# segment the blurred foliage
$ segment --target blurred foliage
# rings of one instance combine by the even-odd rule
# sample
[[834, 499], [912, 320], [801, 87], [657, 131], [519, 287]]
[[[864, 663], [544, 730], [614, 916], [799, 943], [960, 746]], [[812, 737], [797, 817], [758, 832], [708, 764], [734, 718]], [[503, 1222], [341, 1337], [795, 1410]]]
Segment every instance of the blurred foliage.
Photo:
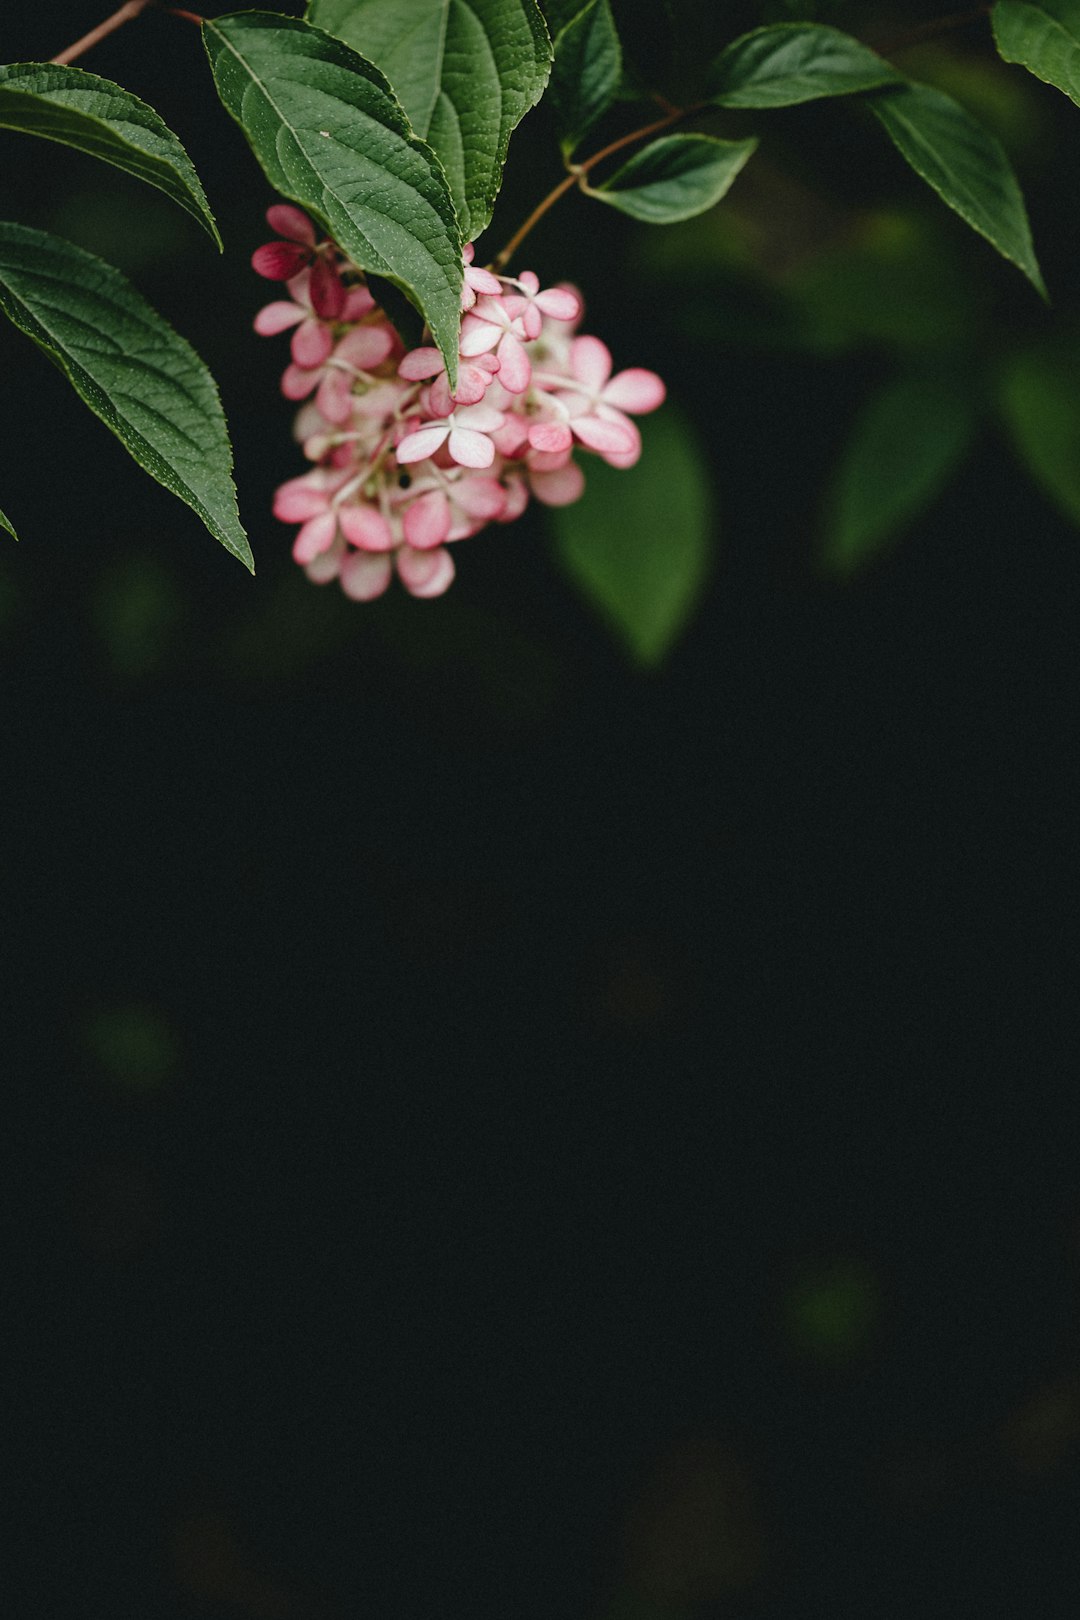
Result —
[[90, 1018], [85, 1029], [87, 1046], [100, 1072], [116, 1090], [133, 1095], [157, 1093], [171, 1084], [179, 1067], [180, 1051], [177, 1037], [166, 1018], [152, 1006], [133, 1004], [102, 1009]]
[[880, 1285], [872, 1269], [861, 1261], [839, 1258], [807, 1266], [791, 1287], [784, 1301], [783, 1311], [786, 1334], [793, 1349], [800, 1356], [819, 1365], [845, 1367], [864, 1357], [880, 1327], [883, 1303]]

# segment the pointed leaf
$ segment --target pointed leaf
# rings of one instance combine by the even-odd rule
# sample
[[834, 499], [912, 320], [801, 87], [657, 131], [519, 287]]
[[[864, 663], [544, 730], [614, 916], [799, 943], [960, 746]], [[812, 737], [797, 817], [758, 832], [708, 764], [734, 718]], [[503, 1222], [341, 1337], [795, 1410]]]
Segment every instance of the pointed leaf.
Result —
[[83, 250], [52, 235], [5, 222], [0, 225], [0, 308], [61, 370], [90, 409], [106, 423], [142, 468], [199, 514], [209, 531], [253, 572], [252, 556], [237, 514], [228, 433], [213, 378], [192, 348], [151, 308], [120, 272]]
[[1021, 0], [998, 0], [991, 13], [993, 32], [999, 54], [1005, 61], [1022, 65], [1035, 76], [1059, 89], [1080, 106], [1080, 3], [1076, 0], [1037, 0], [1036, 4]]
[[956, 378], [915, 372], [892, 379], [872, 399], [859, 416], [844, 451], [835, 480], [823, 558], [825, 569], [836, 576], [847, 577], [883, 550], [888, 542], [934, 500], [972, 443], [978, 415], [969, 391]]
[[701, 596], [711, 564], [714, 528], [712, 492], [708, 472], [688, 423], [670, 404], [643, 425], [643, 453], [636, 466], [619, 470], [592, 456], [582, 457], [586, 480], [585, 492], [577, 503], [552, 510], [559, 559], [568, 576], [611, 625], [638, 661], [649, 666], [659, 662], [681, 633]]
[[413, 132], [383, 73], [344, 43], [302, 21], [256, 10], [206, 21], [203, 33], [220, 99], [242, 129], [273, 188], [311, 213], [355, 264], [385, 278], [404, 293], [424, 317], [456, 381], [457, 341], [460, 327], [461, 249], [453, 203], [438, 158]]
[[660, 137], [642, 149], [600, 187], [587, 187], [588, 194], [639, 220], [659, 224], [678, 222], [702, 213], [721, 200], [758, 144], [756, 137], [740, 141], [726, 141], [702, 134], [676, 135]]
[[895, 70], [866, 46], [836, 28], [818, 24], [796, 23], [762, 27], [735, 40], [713, 61], [706, 84], [709, 101], [724, 107], [767, 108], [793, 105], [817, 99], [865, 91], [901, 81]]
[[16, 532], [10, 521], [6, 516], [2, 510], [0, 510], [0, 526], [15, 539], [18, 539]]
[[589, 4], [556, 36], [555, 59], [548, 96], [553, 109], [563, 151], [568, 156], [614, 101], [622, 81], [622, 54], [609, 0], [589, 0]]
[[868, 104], [908, 163], [956, 213], [1026, 275], [1043, 297], [1047, 295], [1035, 255], [1022, 194], [1009, 160], [999, 141], [963, 108], [944, 93], [924, 85], [907, 84], [868, 98]]
[[1035, 348], [1011, 357], [1001, 374], [999, 398], [1004, 419], [1019, 455], [1035, 482], [1069, 520], [1080, 527], [1080, 361], [1075, 352]]
[[30, 63], [0, 66], [0, 126], [54, 140], [111, 163], [162, 191], [194, 217], [221, 247], [221, 239], [196, 171], [179, 140], [152, 108], [118, 85], [75, 67]]
[[474, 240], [488, 224], [500, 186], [510, 135], [527, 111], [539, 101], [549, 76], [552, 52], [547, 29], [535, 0], [388, 0], [308, 0], [307, 20], [340, 38], [381, 69], [391, 83], [416, 133], [432, 145], [447, 173], [464, 241]]

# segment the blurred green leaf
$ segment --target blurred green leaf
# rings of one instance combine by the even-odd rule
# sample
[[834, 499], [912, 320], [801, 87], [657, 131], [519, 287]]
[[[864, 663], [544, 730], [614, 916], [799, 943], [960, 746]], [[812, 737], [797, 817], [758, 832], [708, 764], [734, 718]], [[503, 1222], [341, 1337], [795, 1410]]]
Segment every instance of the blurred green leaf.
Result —
[[156, 557], [139, 553], [113, 564], [98, 581], [90, 604], [95, 628], [111, 667], [121, 676], [140, 677], [158, 667], [169, 652], [182, 612], [178, 582]]
[[795, 23], [773, 25], [753, 31], [730, 44], [712, 63], [707, 83], [708, 100], [722, 107], [769, 108], [793, 105], [827, 97], [850, 94], [902, 82], [896, 71], [872, 50], [838, 29], [816, 24]]
[[872, 1271], [861, 1261], [837, 1259], [807, 1269], [793, 1287], [784, 1302], [784, 1314], [788, 1337], [796, 1350], [809, 1359], [822, 1363], [840, 1365], [851, 1363], [866, 1352], [880, 1323], [882, 1302], [880, 1286]]
[[998, 0], [990, 14], [997, 51], [1005, 61], [1021, 65], [1039, 79], [1061, 90], [1076, 104], [1080, 106], [1080, 3], [1076, 0], [1040, 0], [1033, 4], [1025, 0]]
[[415, 135], [385, 75], [349, 46], [300, 20], [253, 10], [205, 21], [203, 35], [220, 99], [244, 133], [269, 182], [278, 193], [310, 212], [354, 263], [394, 283], [422, 313], [445, 359], [452, 384], [456, 379], [463, 268], [457, 218], [443, 168], [432, 150]]
[[1013, 355], [1002, 367], [998, 399], [1006, 426], [1021, 459], [1034, 480], [1070, 522], [1080, 525], [1080, 356], [1075, 345], [1051, 347], [1037, 347]]
[[115, 1086], [128, 1093], [147, 1093], [159, 1091], [172, 1080], [179, 1065], [179, 1045], [167, 1021], [154, 1008], [143, 1005], [131, 1005], [102, 1010], [90, 1020], [86, 1032], [87, 1044], [97, 1064]]
[[122, 87], [76, 67], [51, 64], [19, 63], [0, 67], [0, 126], [59, 142], [112, 164], [159, 189], [197, 220], [221, 249], [221, 239], [199, 178], [183, 145], [154, 110]]
[[548, 94], [564, 154], [568, 156], [614, 101], [622, 80], [622, 51], [608, 0], [589, 0], [589, 4], [559, 33], [555, 41], [555, 58]]
[[62, 239], [15, 224], [0, 224], [0, 308], [60, 369], [86, 404], [107, 425], [142, 468], [195, 511], [215, 538], [253, 572], [252, 555], [237, 512], [229, 434], [213, 377], [195, 352], [114, 268]]
[[0, 510], [0, 526], [15, 539], [18, 539], [16, 532], [10, 521], [2, 510]]
[[848, 577], [882, 551], [898, 532], [933, 501], [972, 444], [979, 415], [970, 393], [955, 376], [917, 372], [897, 376], [880, 389], [858, 417], [836, 472], [822, 560], [828, 573]]
[[600, 187], [588, 187], [588, 194], [645, 223], [663, 224], [681, 221], [711, 209], [726, 193], [758, 144], [756, 138], [739, 141], [726, 141], [700, 134], [663, 136], [647, 145]]
[[1025, 274], [1044, 298], [1047, 294], [1035, 256], [1022, 193], [1009, 160], [999, 141], [952, 98], [929, 86], [909, 84], [867, 98], [867, 103], [907, 162], [955, 212]]
[[552, 511], [558, 556], [566, 573], [620, 636], [635, 658], [645, 666], [659, 663], [689, 620], [705, 585], [713, 553], [714, 519], [712, 491], [708, 471], [687, 420], [669, 404], [644, 424], [642, 457], [632, 469], [617, 469], [594, 457], [587, 458], [585, 493], [577, 503]]

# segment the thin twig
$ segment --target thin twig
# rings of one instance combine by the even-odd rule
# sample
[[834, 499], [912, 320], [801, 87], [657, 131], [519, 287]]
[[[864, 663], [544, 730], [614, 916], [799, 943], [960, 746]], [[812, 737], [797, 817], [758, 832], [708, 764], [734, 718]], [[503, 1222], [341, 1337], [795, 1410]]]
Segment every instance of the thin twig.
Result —
[[581, 182], [594, 167], [619, 150], [677, 122], [700, 110], [703, 104], [696, 104], [687, 108], [672, 107], [663, 117], [614, 140], [581, 163], [568, 165], [569, 172], [537, 206], [509, 240], [491, 263], [490, 268], [496, 272], [506, 265], [517, 249], [539, 221], [568, 191]]
[[118, 10], [81, 38], [51, 59], [54, 65], [65, 65], [79, 58], [126, 23], [133, 20], [149, 8], [159, 9], [200, 26], [204, 19], [195, 13], [181, 8], [161, 4], [161, 0], [125, 0]]
[[881, 44], [869, 43], [878, 54], [887, 57], [964, 26], [989, 15], [992, 6], [988, 3], [965, 11], [952, 13], [917, 26]]

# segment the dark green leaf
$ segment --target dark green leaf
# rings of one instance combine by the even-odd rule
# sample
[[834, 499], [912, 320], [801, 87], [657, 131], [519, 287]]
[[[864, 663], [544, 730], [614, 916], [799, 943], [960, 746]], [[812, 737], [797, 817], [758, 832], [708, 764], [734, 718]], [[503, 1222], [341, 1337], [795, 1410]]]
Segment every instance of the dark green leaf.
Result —
[[1068, 519], [1080, 527], [1080, 363], [1075, 352], [1037, 348], [1013, 356], [1002, 370], [999, 395], [1003, 416], [1017, 450], [1033, 479]]
[[996, 248], [1007, 259], [1019, 267], [1045, 298], [1045, 289], [1035, 256], [1022, 193], [1009, 160], [999, 141], [953, 99], [937, 90], [924, 85], [907, 84], [868, 98], [868, 103], [907, 162], [957, 214]]
[[600, 187], [587, 187], [588, 194], [643, 222], [662, 224], [684, 220], [708, 210], [723, 197], [758, 144], [756, 138], [739, 141], [726, 141], [702, 134], [676, 134], [658, 138], [647, 145]]
[[228, 433], [213, 378], [192, 348], [147, 304], [121, 273], [83, 250], [47, 233], [8, 223], [0, 224], [0, 308], [63, 372], [90, 409], [108, 425], [141, 467], [197, 513], [211, 533], [253, 572], [251, 553], [237, 514]]
[[541, 99], [549, 74], [552, 54], [546, 24], [534, 0], [342, 0], [308, 0], [307, 19], [346, 42], [386, 74], [416, 133], [431, 144], [446, 170], [464, 241], [474, 240], [488, 224], [500, 186], [510, 134], [528, 110]]
[[1022, 0], [998, 0], [991, 13], [993, 32], [999, 54], [1005, 61], [1022, 65], [1038, 78], [1061, 90], [1080, 106], [1080, 3], [1076, 0], [1038, 0], [1037, 4]]
[[196, 172], [182, 144], [153, 109], [118, 85], [75, 67], [30, 63], [0, 66], [0, 126], [54, 140], [110, 163], [158, 188], [200, 222], [221, 247], [221, 239]]
[[10, 521], [1, 509], [0, 512], [0, 526], [15, 539], [18, 539], [16, 532]]
[[441, 166], [430, 148], [415, 136], [383, 73], [339, 40], [298, 20], [270, 13], [247, 12], [205, 22], [204, 35], [220, 99], [242, 129], [273, 188], [311, 213], [355, 264], [385, 278], [399, 288], [422, 313], [455, 381], [463, 267], [454, 207]]
[[643, 424], [643, 454], [631, 469], [616, 469], [595, 457], [584, 457], [586, 490], [579, 502], [553, 511], [558, 555], [566, 573], [620, 636], [636, 659], [647, 666], [658, 663], [676, 640], [695, 608], [707, 578], [713, 549], [714, 522], [712, 494], [708, 473], [690, 426], [669, 404]]
[[713, 61], [706, 86], [709, 99], [715, 104], [728, 107], [765, 108], [794, 105], [820, 98], [851, 94], [902, 81], [893, 68], [872, 50], [838, 29], [818, 24], [792, 23], [760, 28], [734, 41]]
[[823, 555], [824, 566], [833, 575], [848, 576], [877, 555], [901, 529], [932, 503], [972, 443], [978, 416], [969, 391], [955, 378], [914, 372], [894, 379], [877, 393], [858, 418], [837, 470]]
[[549, 92], [563, 151], [568, 156], [614, 101], [622, 80], [622, 52], [608, 0], [589, 0], [589, 4], [558, 34], [555, 44], [555, 59]]

